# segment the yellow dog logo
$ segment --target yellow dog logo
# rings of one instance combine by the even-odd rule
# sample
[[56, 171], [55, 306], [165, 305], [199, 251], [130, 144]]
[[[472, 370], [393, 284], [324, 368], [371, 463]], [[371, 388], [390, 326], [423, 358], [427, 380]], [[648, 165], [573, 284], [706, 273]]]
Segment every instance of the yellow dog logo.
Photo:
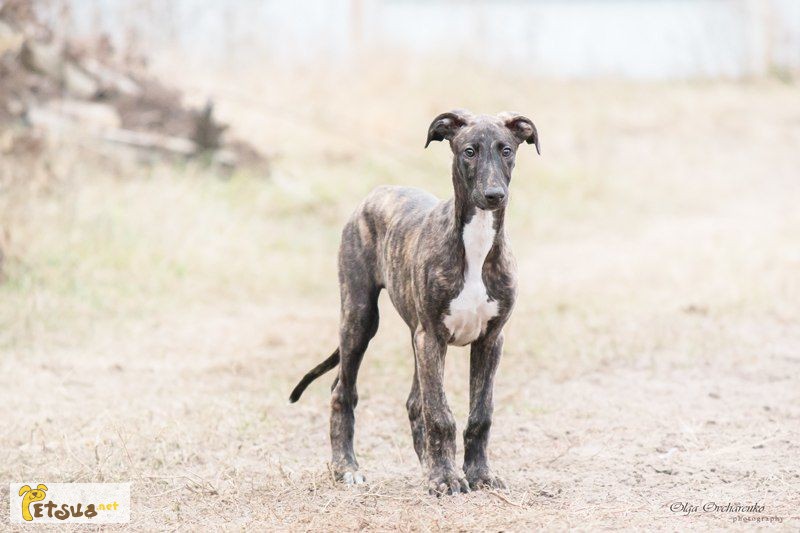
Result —
[[33, 519], [29, 508], [31, 503], [40, 501], [45, 498], [45, 494], [48, 489], [46, 485], [42, 484], [39, 484], [36, 489], [31, 489], [31, 487], [27, 485], [22, 486], [19, 491], [19, 496], [24, 496], [22, 500], [22, 515], [25, 521], [32, 521]]

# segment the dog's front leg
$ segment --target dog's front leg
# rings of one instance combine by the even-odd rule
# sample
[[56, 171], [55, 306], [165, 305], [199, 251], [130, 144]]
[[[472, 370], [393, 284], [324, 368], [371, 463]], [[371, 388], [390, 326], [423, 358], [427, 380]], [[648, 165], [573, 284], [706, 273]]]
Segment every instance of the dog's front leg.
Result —
[[445, 340], [418, 327], [414, 337], [417, 369], [421, 396], [425, 439], [424, 463], [428, 472], [428, 489], [431, 494], [455, 494], [469, 491], [469, 486], [463, 474], [455, 465], [456, 437], [456, 427], [454, 418], [448, 406], [443, 384], [444, 364], [447, 344]]
[[463, 469], [472, 488], [488, 487], [505, 488], [504, 482], [492, 473], [488, 466], [487, 447], [493, 412], [493, 386], [494, 378], [501, 356], [504, 336], [500, 333], [495, 335], [488, 335], [472, 344], [470, 356], [470, 411], [467, 428], [464, 432], [464, 444], [465, 452]]

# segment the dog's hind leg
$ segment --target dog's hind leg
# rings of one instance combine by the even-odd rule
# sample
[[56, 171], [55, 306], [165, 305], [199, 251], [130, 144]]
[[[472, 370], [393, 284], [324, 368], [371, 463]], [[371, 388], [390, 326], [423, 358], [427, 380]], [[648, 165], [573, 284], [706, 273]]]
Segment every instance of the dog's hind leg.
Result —
[[353, 447], [354, 427], [354, 410], [358, 401], [356, 384], [359, 367], [368, 344], [377, 331], [379, 317], [377, 301], [380, 289], [363, 277], [346, 272], [342, 274], [341, 285], [342, 305], [340, 331], [340, 364], [338, 378], [332, 392], [330, 430], [332, 453], [332, 465], [337, 478], [347, 483], [364, 483], [364, 478], [358, 471], [358, 465]]

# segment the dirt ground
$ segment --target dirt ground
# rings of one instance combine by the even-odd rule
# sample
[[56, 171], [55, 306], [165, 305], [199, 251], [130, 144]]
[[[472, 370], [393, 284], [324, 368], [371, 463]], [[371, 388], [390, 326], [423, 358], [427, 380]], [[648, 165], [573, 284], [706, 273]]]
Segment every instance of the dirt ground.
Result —
[[[477, 72], [457, 95], [424, 72], [408, 71], [398, 81], [376, 66], [369, 78], [346, 86], [333, 73], [269, 79], [241, 74], [235, 84], [184, 74], [182, 80], [198, 97], [215, 94], [221, 114], [251, 141], [271, 147], [276, 161], [270, 180], [244, 175], [220, 179], [200, 169], [85, 156], [87, 148], [65, 139], [53, 145], [53, 183], [15, 189], [15, 201], [4, 203], [3, 222], [10, 230], [5, 279], [0, 289], [0, 479], [6, 481], [133, 481], [133, 530], [429, 531], [653, 529], [796, 529], [800, 524], [800, 187], [800, 101], [796, 86], [776, 82], [632, 85], [614, 83], [562, 84], [513, 79], [497, 85], [494, 74]], [[378, 183], [404, 183], [448, 195], [448, 149], [443, 145], [421, 150], [427, 125], [436, 113], [459, 106], [482, 110], [516, 109], [533, 117], [541, 132], [543, 156], [522, 152], [513, 184], [508, 229], [520, 270], [520, 298], [506, 335], [506, 349], [496, 385], [496, 411], [490, 444], [491, 462], [510, 489], [439, 498], [429, 497], [413, 450], [404, 406], [413, 374], [408, 333], [384, 295], [381, 327], [365, 358], [359, 381], [356, 448], [367, 485], [353, 489], [334, 484], [327, 465], [328, 375], [312, 386], [297, 405], [286, 404], [292, 385], [335, 347], [338, 315], [335, 257], [339, 228], [360, 197]], [[466, 419], [468, 366], [465, 349], [449, 349], [446, 389], [461, 432]], [[709, 502], [764, 506], [759, 512], [707, 508]], [[0, 490], [0, 510], [9, 495]]]

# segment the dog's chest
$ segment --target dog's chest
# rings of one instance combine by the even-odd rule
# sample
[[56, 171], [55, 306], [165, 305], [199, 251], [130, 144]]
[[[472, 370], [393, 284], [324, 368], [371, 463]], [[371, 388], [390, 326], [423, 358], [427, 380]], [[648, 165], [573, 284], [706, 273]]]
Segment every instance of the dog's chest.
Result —
[[463, 346], [472, 342], [484, 332], [488, 322], [498, 314], [498, 306], [496, 301], [490, 301], [482, 276], [483, 265], [493, 243], [495, 235], [493, 213], [489, 211], [478, 210], [463, 230], [466, 263], [464, 285], [460, 293], [450, 302], [448, 314], [444, 317], [444, 323], [451, 335], [450, 343], [459, 346]]

